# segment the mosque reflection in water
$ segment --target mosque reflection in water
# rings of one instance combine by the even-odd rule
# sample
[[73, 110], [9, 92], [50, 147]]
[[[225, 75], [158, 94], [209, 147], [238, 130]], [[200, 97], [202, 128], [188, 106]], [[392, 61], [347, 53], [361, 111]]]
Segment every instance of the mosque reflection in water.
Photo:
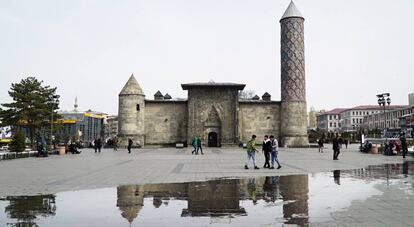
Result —
[[181, 200], [187, 200], [187, 208], [182, 210], [181, 217], [220, 216], [245, 216], [247, 214], [244, 208], [240, 206], [240, 200], [252, 200], [254, 205], [259, 199], [268, 202], [274, 202], [278, 200], [283, 200], [283, 214], [286, 224], [296, 224], [302, 226], [308, 223], [308, 175], [296, 175], [292, 176], [282, 176], [255, 178], [239, 180], [233, 179], [214, 180], [205, 182], [179, 183], [173, 184], [133, 185], [119, 186], [117, 189], [117, 204], [123, 217], [132, 223], [137, 216], [144, 205], [144, 198], [153, 197], [153, 207], [158, 208], [163, 202], [167, 204], [170, 199]]
[[[116, 204], [101, 204], [105, 207], [109, 206], [115, 210], [119, 209], [121, 216], [114, 214], [115, 219], [125, 219], [131, 224], [140, 219], [140, 212], [142, 212], [142, 218], [147, 217], [142, 209], [145, 207], [157, 213], [157, 208], [172, 203], [171, 207], [176, 207], [177, 215], [173, 218], [200, 217], [222, 217], [235, 218], [240, 217], [255, 218], [252, 213], [255, 207], [262, 209], [264, 204], [277, 209], [271, 211], [276, 218], [281, 219], [286, 224], [292, 224], [305, 227], [310, 221], [309, 205], [309, 184], [309, 180], [316, 180], [308, 175], [290, 175], [286, 176], [265, 177], [241, 179], [224, 179], [199, 182], [163, 184], [133, 185], [120, 186], [116, 188], [116, 198], [113, 190], [108, 194], [101, 195], [111, 197]], [[4, 212], [7, 216], [7, 226], [22, 227], [33, 227], [40, 226], [35, 222], [49, 220], [53, 216], [53, 220], [62, 218], [62, 213], [59, 217], [59, 205], [56, 198], [60, 196], [59, 192], [57, 195], [17, 196], [11, 196], [0, 198], [0, 206], [4, 206]], [[382, 180], [386, 182], [393, 179], [403, 179], [414, 174], [414, 162], [406, 162], [402, 164], [388, 164], [377, 166], [371, 166], [361, 169], [342, 171], [336, 170], [329, 174], [328, 178], [332, 184], [341, 185], [341, 179], [351, 178], [363, 182]], [[336, 192], [343, 187], [329, 187]], [[79, 192], [73, 192], [72, 199]], [[71, 204], [77, 201], [67, 201]], [[181, 204], [177, 207], [177, 201]], [[91, 194], [97, 193], [92, 190]], [[364, 183], [360, 186], [368, 185]], [[63, 199], [62, 203], [67, 200]]]

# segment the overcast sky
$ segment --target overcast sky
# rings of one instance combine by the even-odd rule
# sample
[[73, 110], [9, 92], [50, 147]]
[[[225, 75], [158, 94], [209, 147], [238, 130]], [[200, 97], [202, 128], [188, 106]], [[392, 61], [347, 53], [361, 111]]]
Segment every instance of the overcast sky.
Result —
[[[15, 0], [0, 0], [0, 103], [11, 102], [7, 92], [12, 84], [28, 76], [34, 76], [44, 81], [45, 85], [57, 86], [61, 99], [61, 109], [73, 110], [74, 98], [78, 96], [79, 110], [91, 109], [117, 115], [118, 93], [133, 72], [148, 98], [152, 99], [155, 92], [169, 93], [173, 98], [186, 98], [187, 94], [181, 88], [180, 83], [216, 81], [246, 83], [246, 90], [253, 90], [260, 96], [266, 91], [271, 94], [273, 100], [280, 100], [280, 18], [291, 0], [134, 0], [126, 1], [82, 0], [19, 1]], [[325, 109], [370, 104], [376, 104], [376, 94], [389, 91], [394, 104], [408, 104], [408, 93], [414, 93], [414, 27], [413, 22], [414, 0], [295, 0], [296, 5], [305, 17], [305, 47], [308, 108]]]

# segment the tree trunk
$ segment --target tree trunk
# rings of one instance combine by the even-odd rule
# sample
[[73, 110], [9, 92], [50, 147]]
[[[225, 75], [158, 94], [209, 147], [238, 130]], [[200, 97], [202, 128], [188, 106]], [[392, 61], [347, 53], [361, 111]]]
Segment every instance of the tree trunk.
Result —
[[31, 124], [30, 127], [30, 145], [31, 149], [35, 149], [34, 144], [34, 138], [35, 128], [33, 124]]

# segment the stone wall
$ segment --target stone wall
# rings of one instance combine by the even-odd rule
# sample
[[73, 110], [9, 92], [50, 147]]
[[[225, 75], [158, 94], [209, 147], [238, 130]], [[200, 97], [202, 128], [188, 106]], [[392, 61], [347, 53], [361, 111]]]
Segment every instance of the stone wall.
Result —
[[243, 142], [247, 142], [251, 137], [254, 133], [258, 137], [257, 140], [260, 141], [264, 135], [274, 135], [278, 140], [280, 137], [280, 110], [281, 106], [280, 102], [272, 101], [263, 101], [239, 101], [239, 130], [240, 140]]
[[177, 142], [182, 142], [186, 141], [187, 133], [187, 101], [156, 100], [145, 100], [145, 145], [163, 145], [174, 144]]
[[[187, 137], [188, 141], [191, 141], [192, 137], [196, 135], [201, 136], [202, 140], [206, 143], [208, 142], [208, 133], [215, 132], [218, 134], [218, 145], [230, 144], [234, 144], [238, 142], [237, 127], [237, 118], [238, 98], [238, 90], [234, 88], [190, 88], [188, 91], [188, 132]], [[216, 120], [214, 125], [210, 125], [208, 120], [212, 118]]]
[[[122, 147], [127, 146], [128, 142], [128, 139], [133, 139], [134, 145], [143, 146], [144, 144], [144, 116], [145, 104], [143, 95], [119, 95], [118, 120], [118, 130], [119, 146]], [[137, 105], [140, 105], [138, 110]]]

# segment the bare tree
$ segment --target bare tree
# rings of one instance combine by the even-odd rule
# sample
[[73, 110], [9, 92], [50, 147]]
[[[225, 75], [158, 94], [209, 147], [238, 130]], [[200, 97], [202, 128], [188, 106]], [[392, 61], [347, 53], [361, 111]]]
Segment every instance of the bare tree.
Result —
[[239, 92], [239, 99], [245, 100], [252, 99], [255, 95], [255, 91], [251, 90], [243, 90]]

